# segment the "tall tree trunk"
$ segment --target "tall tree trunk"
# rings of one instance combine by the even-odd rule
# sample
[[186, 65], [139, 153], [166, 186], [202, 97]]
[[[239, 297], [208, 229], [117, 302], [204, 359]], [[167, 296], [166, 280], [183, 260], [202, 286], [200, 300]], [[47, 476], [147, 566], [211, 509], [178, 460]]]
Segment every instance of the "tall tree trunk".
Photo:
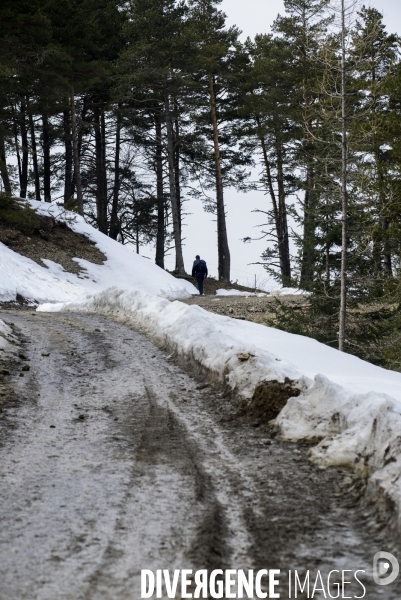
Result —
[[375, 154], [375, 159], [379, 189], [379, 194], [380, 210], [381, 214], [380, 219], [380, 225], [384, 233], [384, 239], [383, 243], [376, 242], [376, 253], [377, 272], [379, 273], [382, 265], [383, 274], [386, 276], [392, 276], [392, 264], [391, 251], [387, 237], [387, 233], [390, 225], [390, 221], [386, 215], [386, 201], [385, 180], [380, 147], [376, 147]]
[[120, 106], [119, 104], [116, 119], [116, 136], [115, 149], [114, 172], [114, 180], [112, 204], [110, 223], [109, 235], [112, 239], [116, 240], [120, 231], [120, 227], [118, 217], [119, 189], [120, 191], [120, 157], [121, 135], [121, 119]]
[[163, 177], [162, 134], [162, 129], [160, 115], [156, 113], [155, 118], [156, 148], [156, 176], [157, 198], [157, 226], [156, 249], [155, 263], [164, 270], [165, 234], [165, 208], [163, 184]]
[[179, 218], [179, 213], [176, 195], [175, 180], [174, 157], [174, 150], [173, 131], [171, 115], [169, 94], [166, 81], [164, 91], [164, 103], [166, 124], [167, 142], [168, 167], [169, 179], [170, 197], [172, 213], [173, 228], [176, 256], [176, 268], [179, 275], [185, 275], [185, 270], [182, 249], [182, 245]]
[[64, 110], [63, 113], [64, 140], [65, 150], [65, 166], [64, 189], [64, 205], [72, 198], [74, 193], [73, 184], [73, 153], [71, 127], [71, 119], [69, 110]]
[[301, 45], [302, 84], [303, 100], [303, 117], [305, 133], [304, 138], [304, 147], [306, 167], [306, 186], [304, 198], [303, 233], [301, 266], [300, 281], [299, 285], [303, 289], [312, 291], [315, 272], [316, 254], [316, 214], [314, 182], [315, 176], [312, 158], [313, 139], [311, 134], [312, 122], [310, 115], [313, 102], [311, 95], [309, 79], [310, 79], [310, 61], [307, 50], [308, 26], [310, 15], [308, 8], [309, 4], [302, 2], [302, 28], [303, 38], [306, 43]]
[[103, 196], [102, 201], [102, 210], [103, 208], [102, 217], [102, 229], [103, 233], [108, 234], [108, 199], [107, 176], [107, 150], [106, 129], [105, 110], [102, 106], [100, 118], [101, 116], [101, 165], [102, 187], [102, 192]]
[[291, 279], [291, 271], [289, 245], [289, 241], [287, 215], [285, 190], [284, 183], [283, 160], [283, 151], [280, 138], [277, 135], [276, 142], [277, 166], [278, 201], [279, 225], [280, 238], [279, 243], [282, 247], [281, 251], [283, 258], [283, 276], [282, 280], [284, 285], [290, 285]]
[[[329, 285], [330, 281], [330, 248], [329, 233], [331, 225], [328, 212], [326, 213], [325, 220], [325, 232], [326, 236], [325, 253], [325, 273], [326, 281]], [[328, 199], [326, 199], [326, 207], [328, 207]]]
[[214, 88], [214, 76], [210, 73], [208, 76], [211, 117], [213, 132], [215, 165], [216, 187], [216, 201], [217, 223], [218, 255], [218, 278], [228, 282], [230, 281], [230, 254], [227, 236], [223, 186], [220, 155], [215, 93]]
[[5, 192], [11, 193], [11, 185], [9, 176], [6, 162], [5, 141], [2, 132], [0, 132], [0, 171], [2, 179]]
[[50, 157], [50, 143], [49, 124], [47, 115], [43, 114], [42, 117], [43, 151], [43, 162], [44, 172], [43, 179], [44, 201], [47, 202], [51, 202], [51, 180]]
[[95, 123], [95, 138], [96, 160], [96, 193], [97, 215], [97, 222], [99, 230], [103, 233], [107, 234], [108, 227], [107, 218], [107, 189], [105, 185], [105, 143], [104, 136], [105, 132], [104, 121], [104, 112], [102, 108], [96, 106], [94, 119]]
[[340, 293], [339, 337], [339, 350], [344, 351], [346, 327], [347, 291], [347, 279], [346, 275], [347, 271], [347, 231], [348, 219], [347, 174], [347, 130], [346, 107], [346, 38], [345, 15], [345, 0], [341, 0], [341, 93], [342, 115], [342, 162], [341, 185], [342, 209], [342, 236], [341, 259], [341, 271], [340, 278], [341, 282]]
[[[389, 247], [389, 242], [385, 239], [383, 247], [383, 271], [385, 275], [390, 277], [393, 275], [392, 266], [392, 262], [391, 251]], [[387, 218], [383, 218], [382, 223], [382, 227], [385, 232], [389, 232], [388, 231], [390, 224], [389, 220]]]
[[78, 143], [78, 135], [76, 122], [75, 99], [75, 95], [74, 91], [73, 82], [71, 78], [70, 97], [71, 118], [72, 130], [73, 145], [74, 167], [74, 175], [76, 191], [77, 195], [78, 211], [81, 216], [85, 215], [84, 214], [83, 209], [83, 198], [81, 178], [80, 165]]
[[[275, 192], [273, 186], [270, 163], [267, 152], [266, 143], [262, 132], [260, 128], [260, 121], [258, 117], [256, 119], [258, 127], [258, 136], [260, 141], [268, 186], [269, 194], [272, 202], [274, 219], [278, 246], [280, 267], [281, 278], [283, 286], [288, 285], [291, 277], [290, 260], [289, 252], [288, 235], [287, 238], [287, 245], [285, 244], [285, 240], [283, 237], [283, 232], [284, 230]], [[280, 204], [280, 208], [284, 205], [285, 215], [284, 222], [286, 223], [287, 219], [286, 210], [285, 197], [283, 202]]]
[[35, 200], [41, 201], [40, 179], [39, 174], [36, 139], [34, 122], [32, 113], [29, 111], [29, 124], [31, 141], [32, 155], [33, 169], [34, 173], [35, 195]]
[[178, 209], [180, 233], [182, 239], [182, 206], [181, 197], [180, 174], [180, 136], [178, 115], [179, 113], [178, 101], [174, 97], [174, 107], [175, 111], [174, 122], [174, 160], [175, 178], [176, 196]]
[[90, 106], [90, 104], [88, 96], [84, 96], [82, 104], [81, 117], [80, 117], [82, 125], [80, 128], [77, 128], [78, 150], [79, 159], [81, 158], [83, 141], [85, 130], [85, 123], [87, 123], [88, 125], [87, 116]]
[[139, 234], [139, 215], [137, 212], [136, 219], [136, 253], [139, 254]]
[[[81, 157], [82, 145], [85, 127], [84, 125], [87, 113], [89, 109], [87, 97], [84, 96], [82, 105], [81, 118], [81, 127], [76, 127], [77, 131], [77, 145], [78, 163], [80, 166]], [[74, 143], [74, 139], [72, 135], [73, 151], [73, 163], [74, 167], [72, 181], [72, 192], [74, 196], [76, 189], [76, 179], [75, 164]], [[72, 112], [71, 114], [71, 130], [72, 128]], [[76, 121], [76, 110], [75, 112], [75, 123]], [[82, 190], [82, 183], [81, 188]], [[81, 179], [81, 173], [80, 176]]]
[[19, 144], [18, 133], [17, 118], [15, 109], [13, 105], [11, 105], [11, 109], [13, 120], [13, 129], [15, 144], [15, 146], [17, 161], [19, 178], [20, 188], [22, 187], [22, 178], [21, 161]]
[[20, 198], [26, 198], [27, 194], [28, 178], [28, 159], [29, 155], [28, 140], [28, 134], [26, 122], [26, 106], [24, 98], [22, 98], [20, 108], [20, 119], [21, 141], [22, 156], [21, 171], [21, 181]]
[[100, 112], [99, 107], [96, 107], [94, 111], [94, 117], [95, 147], [95, 157], [96, 179], [96, 218], [99, 229], [101, 230], [101, 216], [102, 210], [101, 206], [102, 198], [102, 191], [101, 162], [101, 139], [100, 116]]
[[316, 214], [314, 180], [314, 170], [308, 159], [307, 169], [306, 186], [304, 201], [303, 239], [302, 248], [302, 257], [300, 281], [300, 288], [307, 290], [312, 290], [315, 270], [316, 250]]

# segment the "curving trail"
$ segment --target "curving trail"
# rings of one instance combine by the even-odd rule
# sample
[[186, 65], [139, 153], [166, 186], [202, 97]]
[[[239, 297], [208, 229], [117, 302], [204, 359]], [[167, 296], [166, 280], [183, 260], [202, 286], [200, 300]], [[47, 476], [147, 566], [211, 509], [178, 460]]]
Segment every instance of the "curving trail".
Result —
[[[30, 370], [20, 377], [18, 371], [11, 376], [19, 401], [4, 406], [5, 417], [0, 422], [0, 600], [140, 600], [140, 568], [192, 568], [295, 569], [327, 572], [333, 569], [366, 569], [367, 598], [392, 600], [401, 597], [399, 584], [379, 589], [370, 580], [372, 556], [383, 548], [380, 535], [369, 529], [358, 511], [348, 507], [339, 490], [346, 474], [336, 470], [322, 471], [307, 462], [305, 450], [274, 441], [266, 445], [268, 434], [232, 418], [234, 410], [229, 401], [210, 387], [205, 389], [139, 332], [98, 315], [58, 314], [3, 311], [0, 318], [13, 324], [24, 340], [24, 351], [30, 359]], [[285, 576], [281, 590], [283, 599], [288, 596]]]

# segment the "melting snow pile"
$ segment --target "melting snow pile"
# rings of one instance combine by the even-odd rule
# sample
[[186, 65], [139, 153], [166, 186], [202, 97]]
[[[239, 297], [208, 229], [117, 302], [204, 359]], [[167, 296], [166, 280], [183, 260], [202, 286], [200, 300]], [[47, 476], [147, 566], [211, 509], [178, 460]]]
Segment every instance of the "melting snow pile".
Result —
[[307, 296], [311, 293], [298, 288], [288, 288], [284, 287], [282, 288], [278, 288], [270, 290], [271, 295], [277, 296], [294, 295], [303, 295]]
[[252, 296], [263, 297], [268, 295], [264, 293], [257, 293], [251, 292], [241, 291], [234, 289], [219, 289], [217, 290], [216, 291], [216, 295], [221, 296], [243, 296], [247, 297]]
[[[63, 310], [97, 312], [128, 320], [146, 330], [149, 334], [167, 344], [173, 350], [181, 354], [192, 358], [209, 372], [218, 380], [225, 378], [229, 386], [244, 398], [251, 397], [257, 384], [264, 380], [277, 379], [282, 382], [286, 378], [297, 381], [297, 385], [304, 390], [311, 382], [309, 377], [304, 377], [296, 367], [285, 360], [279, 360], [276, 353], [273, 354], [266, 344], [263, 348], [253, 343], [252, 335], [260, 327], [262, 333], [270, 332], [286, 335], [281, 332], [256, 325], [254, 331], [251, 323], [220, 316], [206, 311], [199, 306], [173, 302], [141, 292], [125, 292], [114, 288], [87, 298], [86, 301], [58, 305], [44, 304], [37, 309], [44, 312]], [[247, 354], [251, 355], [247, 361], [238, 360], [238, 354]]]
[[59, 306], [45, 305], [38, 310], [80, 310], [99, 312], [127, 320], [145, 329], [150, 335], [163, 341], [180, 354], [190, 357], [220, 380], [224, 380], [241, 397], [250, 399], [258, 383], [275, 380], [283, 383], [288, 378], [301, 392], [300, 396], [291, 398], [275, 422], [286, 440], [321, 439], [320, 443], [312, 449], [312, 458], [319, 464], [348, 466], [363, 474], [373, 473], [369, 481], [371, 492], [384, 494], [395, 502], [400, 515], [401, 502], [401, 374], [377, 367], [345, 353], [341, 353], [314, 340], [249, 322], [236, 320], [207, 312], [197, 306], [169, 301], [140, 292], [125, 292], [115, 289], [110, 289], [89, 298], [85, 302]]
[[251, 294], [248, 292], [241, 291], [234, 289], [217, 289], [216, 291], [216, 295], [221, 296], [248, 296]]
[[43, 261], [48, 268], [43, 267], [32, 260], [22, 256], [0, 243], [0, 301], [14, 300], [17, 294], [39, 302], [65, 302], [78, 300], [90, 293], [99, 292], [113, 285], [126, 290], [144, 290], [148, 293], [168, 298], [185, 298], [196, 292], [196, 288], [187, 282], [176, 279], [149, 260], [136, 254], [130, 249], [109, 238], [86, 223], [83, 218], [56, 205], [30, 201], [31, 205], [41, 214], [53, 216], [57, 221], [65, 221], [71, 229], [90, 238], [106, 256], [107, 260], [104, 265], [97, 265], [83, 259], [73, 259], [86, 270], [80, 276], [64, 271], [60, 265], [48, 260]]

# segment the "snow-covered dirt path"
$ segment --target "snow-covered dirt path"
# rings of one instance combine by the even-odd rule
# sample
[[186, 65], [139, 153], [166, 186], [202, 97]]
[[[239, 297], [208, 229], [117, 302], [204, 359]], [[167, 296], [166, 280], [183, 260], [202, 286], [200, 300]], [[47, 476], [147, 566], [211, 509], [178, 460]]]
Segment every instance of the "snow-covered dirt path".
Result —
[[[142, 334], [101, 316], [52, 313], [2, 312], [1, 317], [21, 334], [31, 370], [13, 375], [18, 401], [3, 408], [6, 417], [0, 420], [0, 600], [140, 600], [140, 569], [229, 568], [328, 571], [335, 569], [365, 569], [366, 598], [399, 599], [401, 587], [378, 588], [371, 582], [371, 565], [374, 554], [384, 549], [381, 534], [371, 529], [357, 509], [349, 508], [341, 491], [352, 483], [348, 474], [340, 470], [321, 470], [306, 461], [306, 450], [267, 439], [269, 435], [232, 417], [233, 410], [229, 400], [194, 380]], [[284, 578], [280, 597], [289, 597]], [[355, 586], [355, 594], [361, 595], [361, 586]]]

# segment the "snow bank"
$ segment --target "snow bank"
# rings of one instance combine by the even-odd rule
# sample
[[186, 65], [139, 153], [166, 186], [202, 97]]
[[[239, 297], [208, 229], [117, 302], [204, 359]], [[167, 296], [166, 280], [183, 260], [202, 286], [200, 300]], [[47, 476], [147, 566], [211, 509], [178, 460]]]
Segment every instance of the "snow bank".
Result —
[[[290, 441], [321, 439], [320, 443], [311, 450], [310, 457], [313, 461], [322, 466], [344, 466], [355, 470], [358, 475], [368, 478], [367, 496], [375, 501], [384, 500], [384, 507], [395, 506], [395, 516], [398, 528], [401, 529], [401, 404], [397, 382], [393, 389], [393, 397], [378, 391], [356, 393], [335, 384], [323, 375], [316, 375], [313, 386], [296, 398], [291, 398], [276, 420], [277, 426], [283, 438]], [[400, 375], [385, 371], [390, 376], [386, 383], [386, 388], [391, 386], [391, 375]], [[380, 378], [374, 385], [375, 389], [380, 389]]]
[[[249, 324], [210, 313], [195, 305], [187, 305], [177, 301], [172, 302], [141, 292], [123, 292], [115, 287], [96, 295], [88, 297], [85, 301], [60, 305], [44, 304], [36, 310], [45, 312], [61, 310], [99, 312], [126, 319], [145, 329], [147, 333], [165, 343], [180, 354], [190, 357], [220, 380], [225, 380], [227, 384], [241, 396], [245, 398], [251, 397], [257, 384], [264, 380], [276, 379], [282, 383], [287, 378], [296, 381], [300, 389], [306, 388], [311, 382], [284, 360], [279, 360], [269, 351], [257, 347], [243, 331], [238, 324]], [[238, 359], [238, 355], [250, 355], [249, 360], [243, 361]]]
[[185, 279], [182, 279], [178, 278], [178, 281], [182, 284], [189, 294], [194, 295], [199, 295], [199, 291], [192, 283]]
[[249, 292], [240, 291], [235, 289], [217, 289], [216, 291], [216, 295], [221, 296], [248, 296], [252, 294]]
[[85, 301], [60, 305], [45, 305], [38, 308], [42, 311], [75, 310], [103, 313], [132, 322], [179, 353], [195, 361], [219, 380], [223, 381], [243, 399], [251, 398], [256, 387], [260, 382], [290, 380], [293, 386], [301, 391], [300, 396], [291, 398], [276, 420], [276, 425], [282, 437], [287, 440], [322, 439], [311, 451], [311, 458], [321, 466], [340, 465], [349, 467], [364, 475], [371, 475], [368, 488], [373, 495], [384, 494], [396, 504], [397, 514], [401, 514], [401, 374], [377, 367], [345, 353], [341, 353], [314, 340], [249, 322], [236, 320], [207, 312], [198, 306], [169, 301], [140, 292], [124, 292], [114, 288], [89, 297]]
[[234, 289], [220, 289], [216, 290], [216, 295], [221, 296], [246, 296], [244, 297], [254, 296], [261, 297], [266, 296], [269, 294], [261, 293], [257, 293], [241, 291]]
[[91, 293], [99, 292], [113, 285], [126, 290], [143, 290], [151, 294], [173, 299], [190, 297], [197, 290], [189, 283], [178, 280], [165, 271], [156, 266], [152, 261], [138, 255], [128, 248], [118, 243], [87, 224], [82, 217], [53, 204], [30, 201], [31, 206], [41, 214], [53, 217], [59, 221], [67, 222], [70, 228], [76, 232], [85, 235], [95, 242], [98, 248], [106, 255], [107, 259], [104, 265], [96, 265], [82, 259], [74, 258], [86, 271], [79, 276], [64, 271], [61, 266], [49, 260], [44, 261], [48, 269], [27, 258], [22, 256], [0, 243], [0, 301], [14, 300], [17, 294], [41, 302], [62, 302], [75, 301]]
[[286, 287], [282, 288], [273, 289], [270, 291], [271, 295], [277, 296], [294, 295], [306, 295], [306, 296], [310, 295], [310, 292], [296, 288], [284, 288]]

